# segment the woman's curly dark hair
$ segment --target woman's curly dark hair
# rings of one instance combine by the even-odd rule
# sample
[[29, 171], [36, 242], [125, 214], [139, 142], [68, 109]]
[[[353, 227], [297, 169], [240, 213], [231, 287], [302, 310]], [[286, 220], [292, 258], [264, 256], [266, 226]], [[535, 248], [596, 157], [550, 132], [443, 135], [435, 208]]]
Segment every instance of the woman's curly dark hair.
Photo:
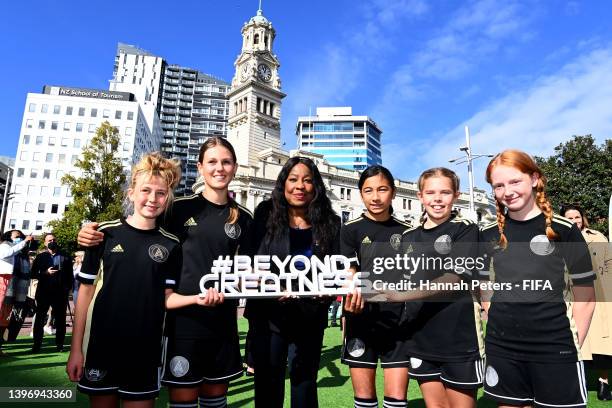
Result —
[[281, 237], [289, 229], [288, 210], [289, 205], [285, 196], [285, 184], [288, 178], [290, 172], [294, 166], [300, 163], [308, 167], [312, 175], [314, 190], [314, 196], [308, 207], [307, 214], [308, 220], [312, 226], [313, 230], [313, 239], [321, 248], [324, 252], [331, 249], [337, 232], [337, 228], [339, 224], [337, 215], [332, 208], [331, 202], [327, 196], [326, 189], [319, 171], [312, 159], [296, 156], [289, 159], [282, 168], [277, 178], [271, 198], [272, 204], [272, 209], [266, 225], [268, 233], [268, 239], [272, 240]]

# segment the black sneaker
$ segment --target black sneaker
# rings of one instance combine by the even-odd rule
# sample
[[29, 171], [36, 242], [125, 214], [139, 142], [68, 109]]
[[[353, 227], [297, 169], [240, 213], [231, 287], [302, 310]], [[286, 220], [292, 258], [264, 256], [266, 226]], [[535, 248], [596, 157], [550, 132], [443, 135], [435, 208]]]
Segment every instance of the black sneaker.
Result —
[[602, 401], [605, 400], [612, 400], [612, 396], [611, 389], [609, 384], [601, 381], [600, 379], [598, 382], [598, 387], [597, 398]]

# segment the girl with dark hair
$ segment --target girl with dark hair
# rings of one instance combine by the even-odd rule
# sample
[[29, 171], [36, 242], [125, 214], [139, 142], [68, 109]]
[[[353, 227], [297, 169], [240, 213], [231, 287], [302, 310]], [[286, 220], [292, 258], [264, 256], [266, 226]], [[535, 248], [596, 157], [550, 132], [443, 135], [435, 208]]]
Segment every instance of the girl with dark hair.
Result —
[[[205, 190], [200, 194], [178, 198], [162, 217], [164, 227], [179, 238], [182, 244], [183, 262], [176, 290], [167, 292], [166, 306], [169, 310], [166, 319], [164, 361], [162, 384], [169, 386], [170, 407], [194, 408], [198, 406], [222, 408], [227, 405], [228, 382], [242, 376], [242, 366], [237, 325], [237, 301], [224, 302], [224, 296], [211, 287], [201, 299], [199, 284], [202, 277], [210, 272], [214, 260], [221, 256], [232, 256], [247, 246], [247, 238], [252, 221], [250, 212], [236, 203], [229, 195], [228, 187], [237, 170], [236, 155], [232, 146], [225, 138], [211, 137], [201, 146], [197, 165], [199, 174], [205, 179]], [[84, 245], [99, 237], [89, 225], [79, 232], [79, 244]]]
[[[359, 408], [378, 407], [375, 380], [377, 367], [379, 360], [384, 372], [384, 398], [383, 407], [407, 407], [407, 397], [409, 357], [405, 348], [405, 339], [407, 335], [402, 319], [405, 310], [404, 303], [378, 303], [356, 304], [357, 296], [347, 300], [344, 347], [342, 354], [342, 363], [349, 365], [354, 392], [354, 407]], [[372, 271], [373, 257], [393, 257], [400, 253], [401, 235], [410, 226], [393, 217], [391, 205], [396, 193], [394, 179], [388, 169], [378, 165], [368, 167], [361, 175], [358, 184], [362, 200], [366, 208], [365, 213], [358, 217], [345, 223], [341, 231], [341, 254], [351, 259], [351, 268], [353, 272], [362, 271]], [[383, 276], [384, 281], [393, 277]]]
[[[454, 407], [476, 407], [476, 391], [482, 385], [484, 361], [484, 353], [479, 304], [474, 301], [471, 291], [459, 285], [457, 290], [427, 291], [416, 291], [422, 304], [415, 318], [410, 322], [411, 332], [406, 349], [410, 357], [410, 376], [417, 380], [427, 406]], [[423, 283], [445, 282], [450, 283], [470, 283], [473, 271], [464, 266], [477, 255], [478, 227], [470, 221], [462, 218], [452, 209], [459, 196], [459, 179], [455, 173], [447, 168], [440, 167], [427, 170], [419, 177], [417, 195], [424, 209], [420, 224], [404, 233], [402, 239], [406, 255], [427, 260], [411, 272], [411, 279], [418, 288], [422, 288]]]
[[[586, 336], [595, 305], [593, 282], [595, 278], [587, 246], [578, 228], [567, 219], [554, 214], [546, 193], [546, 179], [532, 157], [522, 151], [506, 150], [491, 159], [486, 171], [486, 179], [492, 186], [497, 206], [497, 222], [483, 228], [480, 239], [490, 262], [487, 269], [493, 273], [496, 284], [506, 286], [507, 290], [494, 290], [488, 310], [488, 321], [485, 347], [487, 355], [484, 392], [501, 406], [583, 407], [587, 405], [587, 390], [580, 348]], [[549, 282], [547, 290], [536, 290], [525, 288], [525, 282]]]
[[[317, 376], [329, 301], [315, 298], [299, 299], [285, 297], [280, 299], [250, 299], [247, 303], [247, 314], [250, 323], [251, 337], [251, 350], [255, 365], [255, 406], [261, 408], [279, 408], [283, 407], [285, 373], [288, 365], [291, 384], [291, 408], [312, 408], [318, 406], [317, 389]], [[293, 157], [288, 160], [279, 173], [271, 199], [263, 202], [256, 208], [253, 235], [261, 244], [252, 251], [258, 255], [277, 255], [282, 259], [288, 255], [323, 256], [338, 253], [340, 220], [333, 210], [321, 176], [315, 164], [309, 158]]]
[[597, 396], [599, 400], [612, 400], [612, 395], [609, 382], [609, 370], [612, 366], [612, 337], [609, 322], [612, 315], [612, 253], [609, 242], [603, 234], [598, 231], [589, 228], [587, 216], [579, 205], [563, 205], [560, 213], [575, 224], [580, 230], [589, 248], [594, 271], [598, 276], [594, 283], [597, 301], [589, 330], [581, 350], [582, 356], [586, 361], [592, 358], [593, 368], [597, 369], [599, 374]]

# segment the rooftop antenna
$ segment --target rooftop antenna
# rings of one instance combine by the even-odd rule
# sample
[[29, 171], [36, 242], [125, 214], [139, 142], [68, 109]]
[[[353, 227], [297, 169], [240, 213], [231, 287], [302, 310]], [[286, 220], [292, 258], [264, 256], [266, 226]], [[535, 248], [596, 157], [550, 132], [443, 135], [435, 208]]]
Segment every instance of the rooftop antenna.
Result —
[[260, 15], [262, 14], [262, 0], [259, 0], [259, 6], [257, 14]]

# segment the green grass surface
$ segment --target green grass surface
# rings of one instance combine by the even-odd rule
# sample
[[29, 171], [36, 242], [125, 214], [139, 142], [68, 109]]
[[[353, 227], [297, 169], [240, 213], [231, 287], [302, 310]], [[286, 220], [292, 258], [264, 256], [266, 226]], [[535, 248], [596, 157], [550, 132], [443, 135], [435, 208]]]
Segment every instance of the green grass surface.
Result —
[[[0, 386], [65, 387], [76, 388], [68, 379], [65, 373], [65, 363], [69, 353], [56, 353], [52, 337], [46, 336], [43, 345], [42, 353], [34, 355], [29, 354], [32, 340], [28, 337], [18, 338], [16, 342], [5, 345], [6, 357], [0, 357]], [[352, 407], [353, 395], [348, 368], [340, 363], [341, 331], [337, 328], [327, 328], [325, 336], [318, 379], [319, 401], [321, 407]], [[243, 377], [231, 383], [228, 400], [231, 407], [253, 407], [253, 377]], [[73, 407], [88, 406], [88, 398], [77, 392], [77, 403], [28, 403], [12, 404], [13, 406], [52, 407], [68, 406]], [[409, 389], [409, 407], [425, 407], [417, 382], [410, 380]], [[595, 390], [595, 380], [591, 372], [589, 383], [589, 407], [612, 408], [612, 402], [601, 402], [596, 399]], [[241, 345], [244, 346], [247, 328], [247, 320], [239, 319]], [[378, 369], [377, 386], [380, 405], [382, 405], [382, 371]], [[165, 407], [167, 402], [167, 392], [163, 388], [155, 406]], [[496, 405], [482, 397], [482, 390], [479, 394], [478, 407], [493, 407]], [[289, 384], [287, 379], [285, 407], [289, 407]], [[0, 404], [3, 407], [11, 404]], [[71, 341], [68, 335], [67, 342]]]

